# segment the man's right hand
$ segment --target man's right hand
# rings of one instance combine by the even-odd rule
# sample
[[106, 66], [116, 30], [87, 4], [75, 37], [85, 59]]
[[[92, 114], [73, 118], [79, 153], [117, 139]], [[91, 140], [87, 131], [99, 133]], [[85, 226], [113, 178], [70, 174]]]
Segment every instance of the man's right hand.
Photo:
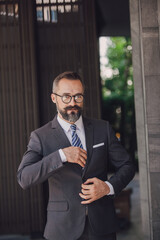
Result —
[[85, 166], [87, 157], [87, 152], [83, 149], [79, 148], [81, 147], [76, 147], [73, 146], [69, 147], [62, 149], [62, 150], [64, 153], [68, 162], [75, 163], [79, 164], [82, 168]]

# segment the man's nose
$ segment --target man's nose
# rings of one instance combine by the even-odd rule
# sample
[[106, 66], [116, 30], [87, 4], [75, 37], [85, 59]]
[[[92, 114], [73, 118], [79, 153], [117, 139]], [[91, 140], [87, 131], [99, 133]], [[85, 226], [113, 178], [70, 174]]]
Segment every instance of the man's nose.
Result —
[[70, 104], [70, 105], [74, 106], [76, 103], [74, 97], [72, 97]]

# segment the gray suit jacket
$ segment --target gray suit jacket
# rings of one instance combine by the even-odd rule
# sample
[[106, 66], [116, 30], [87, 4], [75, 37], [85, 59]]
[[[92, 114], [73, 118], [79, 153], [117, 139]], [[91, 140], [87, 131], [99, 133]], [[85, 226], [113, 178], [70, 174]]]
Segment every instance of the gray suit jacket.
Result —
[[[101, 120], [92, 120], [83, 118], [86, 138], [87, 154], [87, 162], [84, 170], [77, 164], [67, 162], [62, 164], [58, 149], [62, 148], [69, 147], [70, 143], [63, 130], [55, 117], [53, 120], [42, 127], [32, 132], [26, 153], [24, 155], [17, 174], [19, 184], [25, 189], [33, 185], [43, 182], [48, 179], [49, 187], [49, 199], [47, 211], [47, 221], [44, 234], [45, 237], [50, 240], [75, 240], [79, 238], [83, 231], [85, 223], [85, 211], [86, 206], [81, 204], [81, 200], [79, 193], [81, 190], [81, 184], [89, 178], [96, 177], [104, 181], [108, 180], [112, 185], [116, 194], [120, 193], [122, 189], [126, 186], [133, 177], [135, 172], [134, 166], [127, 153], [116, 138], [114, 133], [108, 122]], [[105, 196], [100, 199], [89, 204], [88, 207], [88, 216], [92, 229], [96, 235], [102, 235], [117, 231], [117, 222], [112, 198], [108, 196]], [[115, 174], [109, 179], [107, 178], [108, 166], [109, 161], [114, 166], [115, 170]], [[95, 144], [97, 147], [92, 148]], [[97, 144], [104, 143], [99, 146]]]

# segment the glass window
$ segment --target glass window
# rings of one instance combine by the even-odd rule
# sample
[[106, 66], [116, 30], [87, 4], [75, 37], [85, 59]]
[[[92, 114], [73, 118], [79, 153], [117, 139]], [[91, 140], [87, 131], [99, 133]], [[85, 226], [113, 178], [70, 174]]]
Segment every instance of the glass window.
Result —
[[48, 7], [44, 7], [44, 21], [46, 22], [50, 22], [50, 8]]
[[57, 6], [51, 6], [51, 22], [52, 22], [56, 23], [57, 21]]
[[36, 0], [36, 4], [41, 4], [42, 2], [42, 0]]
[[8, 12], [8, 16], [14, 16], [14, 13], [13, 4], [8, 4], [7, 7]]
[[63, 5], [59, 5], [58, 8], [58, 12], [63, 13], [64, 13], [64, 6]]
[[71, 12], [71, 5], [65, 5], [65, 12]]
[[76, 4], [75, 3], [72, 7], [72, 11], [74, 12], [78, 12], [78, 5]]
[[42, 7], [37, 7], [37, 20], [39, 21], [43, 21], [43, 14]]
[[43, 2], [44, 4], [49, 3], [49, 0], [43, 0]]
[[6, 5], [0, 5], [0, 14], [1, 16], [5, 16], [6, 14]]

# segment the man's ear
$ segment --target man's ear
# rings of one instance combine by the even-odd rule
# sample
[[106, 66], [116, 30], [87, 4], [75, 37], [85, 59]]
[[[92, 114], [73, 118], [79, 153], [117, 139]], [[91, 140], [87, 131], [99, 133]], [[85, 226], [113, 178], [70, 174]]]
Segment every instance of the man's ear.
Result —
[[56, 98], [55, 94], [52, 93], [51, 96], [52, 102], [56, 103]]

